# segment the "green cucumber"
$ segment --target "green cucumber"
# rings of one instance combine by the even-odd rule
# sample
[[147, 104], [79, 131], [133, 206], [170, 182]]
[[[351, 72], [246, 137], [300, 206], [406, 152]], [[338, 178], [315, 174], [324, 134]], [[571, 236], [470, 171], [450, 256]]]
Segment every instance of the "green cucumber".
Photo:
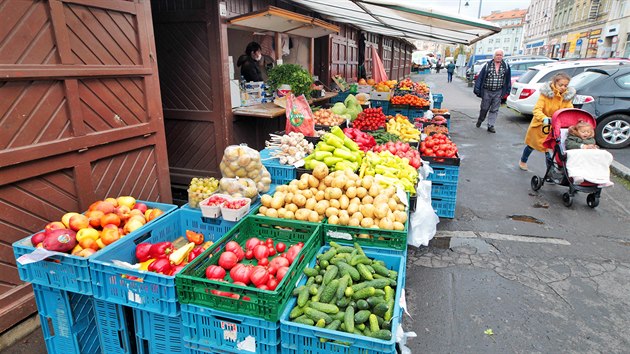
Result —
[[310, 307], [306, 307], [305, 309], [304, 307], [304, 312], [307, 316], [315, 321], [317, 321], [324, 320], [326, 324], [332, 322], [332, 317], [329, 315], [323, 312], [317, 310]]
[[360, 299], [356, 301], [356, 305], [359, 310], [366, 310], [370, 309], [370, 305], [369, 304], [366, 300], [362, 299]]
[[327, 285], [334, 279], [335, 279], [338, 273], [338, 267], [334, 265], [329, 265], [327, 268], [325, 273], [323, 277], [323, 282], [326, 286]]
[[359, 281], [361, 278], [359, 273], [358, 270], [346, 263], [339, 262], [337, 265], [342, 275], [349, 274], [353, 281]]
[[300, 307], [304, 307], [310, 296], [309, 289], [306, 287], [304, 287], [300, 292], [298, 295], [297, 302], [298, 306]]
[[371, 272], [370, 272], [366, 266], [366, 265], [360, 263], [356, 265], [357, 270], [358, 270], [360, 275], [362, 279], [367, 280], [372, 280], [374, 279]]
[[323, 291], [320, 296], [320, 301], [326, 303], [327, 303], [334, 299], [336, 295], [337, 288], [339, 287], [339, 281], [338, 279], [334, 279], [327, 285], [325, 287]]
[[300, 317], [293, 319], [293, 322], [307, 325], [311, 325], [311, 326], [315, 325], [315, 322], [310, 318], [305, 315], [300, 316]]
[[385, 302], [382, 302], [373, 307], [372, 311], [375, 315], [383, 317], [389, 309], [389, 305]]
[[383, 340], [390, 340], [392, 336], [392, 334], [390, 330], [385, 329], [381, 329], [375, 332], [371, 332], [370, 335], [371, 337]]
[[390, 271], [390, 270], [386, 268], [386, 267], [378, 263], [374, 262], [373, 262], [372, 266], [376, 273], [382, 276], [389, 277]]
[[368, 257], [364, 255], [359, 255], [355, 256], [351, 259], [350, 264], [351, 266], [355, 266], [358, 264], [371, 264], [372, 262], [372, 260]]
[[366, 299], [371, 296], [375, 296], [375, 290], [377, 290], [373, 287], [367, 287], [356, 292], [352, 295], [353, 299], [357, 300], [360, 299]]
[[331, 248], [326, 252], [322, 254], [320, 254], [317, 258], [320, 262], [320, 267], [321, 265], [322, 267], [321, 262], [326, 261], [328, 261], [334, 257], [337, 253], [337, 251], [335, 247]]
[[378, 320], [376, 315], [374, 314], [370, 314], [368, 319], [370, 331], [374, 333], [380, 330], [380, 328], [378, 324]]
[[355, 313], [354, 320], [355, 324], [362, 324], [368, 321], [369, 317], [371, 314], [372, 313], [368, 310], [362, 310]]
[[345, 312], [344, 321], [346, 332], [351, 333], [355, 332], [354, 331], [354, 318], [355, 312], [353, 307], [348, 307]]
[[347, 274], [342, 276], [339, 280], [339, 286], [337, 289], [336, 294], [336, 298], [339, 299], [343, 298], [345, 293], [345, 289], [346, 289], [351, 279], [349, 275], [350, 274]]
[[292, 319], [298, 318], [304, 314], [304, 308], [302, 307], [296, 307], [298, 306], [294, 307], [290, 313], [289, 318]]
[[317, 276], [319, 272], [315, 269], [314, 268], [306, 267], [305, 269], [304, 267], [303, 273], [309, 277], [313, 277]]
[[321, 302], [310, 302], [309, 307], [322, 312], [329, 314], [335, 314], [339, 312], [339, 308], [335, 305]]

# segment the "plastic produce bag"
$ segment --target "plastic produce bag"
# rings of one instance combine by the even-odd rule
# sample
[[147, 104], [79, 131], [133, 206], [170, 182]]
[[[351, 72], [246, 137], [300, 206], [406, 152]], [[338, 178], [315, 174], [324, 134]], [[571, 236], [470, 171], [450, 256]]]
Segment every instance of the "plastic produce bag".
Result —
[[309, 105], [304, 95], [296, 97], [292, 94], [290, 94], [287, 99], [286, 110], [286, 123], [285, 130], [286, 134], [293, 132], [298, 132], [310, 137], [315, 136], [314, 121], [313, 114]]
[[243, 144], [244, 145], [233, 145], [226, 147], [220, 166], [220, 170], [223, 177], [230, 178], [246, 178], [252, 180], [258, 192], [266, 193], [269, 190], [271, 182], [271, 177], [269, 172], [262, 164], [259, 152]]
[[249, 178], [229, 178], [223, 177], [219, 182], [219, 187], [220, 193], [227, 194], [233, 197], [238, 198], [244, 197], [249, 198], [253, 201], [258, 197], [258, 190], [256, 186], [256, 182]]
[[436, 230], [436, 226], [439, 222], [439, 218], [431, 205], [431, 198], [430, 194], [431, 186], [431, 181], [422, 181], [418, 184], [417, 193], [417, 201], [415, 213], [411, 213], [409, 223], [410, 225], [408, 239], [408, 244], [412, 246], [419, 247], [420, 245], [427, 246], [430, 240], [435, 236]]

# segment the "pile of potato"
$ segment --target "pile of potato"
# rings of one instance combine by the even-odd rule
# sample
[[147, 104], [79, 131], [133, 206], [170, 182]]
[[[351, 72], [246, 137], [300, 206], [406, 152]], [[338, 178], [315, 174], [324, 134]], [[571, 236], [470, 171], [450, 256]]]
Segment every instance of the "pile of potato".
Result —
[[342, 124], [346, 119], [337, 114], [333, 113], [331, 109], [320, 109], [312, 113], [314, 118], [315, 124], [329, 126], [334, 126]]
[[[223, 177], [230, 179], [237, 177], [252, 180], [257, 191], [263, 193], [269, 191], [271, 180], [271, 175], [262, 164], [259, 152], [243, 145], [233, 145], [226, 148], [221, 162], [219, 167]], [[229, 188], [223, 188], [224, 183], [220, 182], [223, 191], [227, 191]], [[241, 184], [247, 183], [248, 188], [251, 184], [245, 181]], [[244, 193], [248, 195], [252, 193]], [[231, 182], [226, 180], [226, 183]]]
[[362, 179], [351, 170], [330, 172], [325, 164], [317, 164], [312, 174], [303, 174], [300, 179], [291, 181], [289, 185], [279, 186], [273, 196], [266, 194], [261, 197], [261, 206], [258, 214], [263, 216], [313, 222], [320, 222], [327, 216], [329, 224], [403, 231], [407, 220], [406, 206], [401, 202], [394, 188], [383, 188], [375, 180], [373, 176], [366, 176]]

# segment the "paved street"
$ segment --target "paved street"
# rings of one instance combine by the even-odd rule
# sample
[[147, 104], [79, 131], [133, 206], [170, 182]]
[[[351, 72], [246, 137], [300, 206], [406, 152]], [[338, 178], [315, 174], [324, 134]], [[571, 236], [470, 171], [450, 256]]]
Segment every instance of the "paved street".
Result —
[[[544, 174], [544, 154], [534, 152], [529, 160], [530, 172], [519, 171], [517, 163], [524, 145], [523, 140], [529, 121], [506, 108], [501, 108], [495, 135], [475, 127], [480, 101], [460, 79], [448, 85], [445, 74], [432, 74], [421, 77], [433, 86], [433, 91], [444, 94], [443, 107], [452, 109], [452, 139], [458, 144], [462, 159], [459, 181], [456, 218], [438, 223], [438, 237], [429, 248], [413, 248], [409, 251], [406, 289], [410, 315], [404, 319], [406, 331], [415, 331], [419, 337], [408, 340], [412, 353], [550, 353], [569, 352], [592, 353], [624, 353], [630, 346], [630, 334], [623, 329], [630, 325], [630, 313], [626, 310], [630, 304], [630, 231], [630, 191], [616, 178], [614, 187], [604, 190], [599, 207], [591, 209], [585, 204], [585, 194], [577, 194], [572, 207], [566, 209], [560, 197], [569, 188], [545, 184], [537, 193], [530, 190], [530, 180], [534, 173]], [[625, 158], [630, 156], [630, 148], [612, 153]], [[492, 328], [493, 336], [483, 333]]]

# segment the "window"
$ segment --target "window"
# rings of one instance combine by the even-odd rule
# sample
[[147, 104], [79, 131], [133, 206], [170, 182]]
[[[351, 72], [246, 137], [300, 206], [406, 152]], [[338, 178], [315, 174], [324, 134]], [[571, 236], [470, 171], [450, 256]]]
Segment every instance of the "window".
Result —
[[510, 41], [510, 38], [504, 38], [504, 43], [506, 43]]
[[517, 80], [518, 82], [523, 83], [529, 83], [534, 76], [540, 71], [536, 69], [530, 69]]
[[488, 43], [493, 43], [493, 39], [489, 38], [491, 39], [488, 39]]
[[620, 77], [616, 79], [615, 80], [615, 81], [619, 87], [626, 90], [630, 90], [630, 74], [626, 74], [626, 75]]
[[[550, 81], [554, 75], [558, 73], [563, 72], [570, 76], [571, 78], [575, 73], [576, 69], [574, 68], [569, 68], [565, 69], [553, 70], [548, 73], [538, 80], [538, 83], [541, 83]], [[582, 72], [584, 69], [586, 68], [582, 68]]]

